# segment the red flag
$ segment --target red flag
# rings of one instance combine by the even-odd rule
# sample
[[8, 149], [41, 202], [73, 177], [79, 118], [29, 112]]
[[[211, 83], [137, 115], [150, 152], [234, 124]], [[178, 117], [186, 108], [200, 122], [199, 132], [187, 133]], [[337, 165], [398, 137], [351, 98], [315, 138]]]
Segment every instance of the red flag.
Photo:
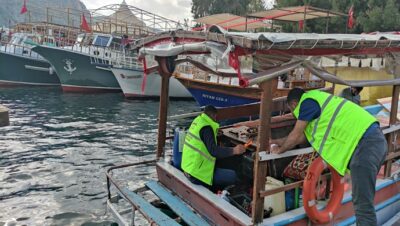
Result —
[[26, 0], [24, 0], [24, 3], [21, 9], [20, 14], [24, 14], [25, 13], [28, 11], [26, 5]]
[[298, 23], [299, 31], [302, 31], [304, 26], [304, 21], [302, 20], [301, 19]]
[[81, 27], [81, 28], [87, 32], [91, 32], [91, 29], [88, 24], [84, 15], [85, 14], [82, 14]]
[[352, 29], [355, 23], [354, 15], [353, 6], [354, 5], [352, 5], [349, 10], [348, 12], [348, 16], [347, 27], [350, 29]]

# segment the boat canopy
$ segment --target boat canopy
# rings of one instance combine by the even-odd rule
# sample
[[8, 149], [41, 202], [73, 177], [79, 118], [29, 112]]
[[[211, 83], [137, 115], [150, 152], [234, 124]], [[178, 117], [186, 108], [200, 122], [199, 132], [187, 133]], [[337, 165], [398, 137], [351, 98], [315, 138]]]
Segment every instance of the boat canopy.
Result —
[[263, 11], [250, 14], [249, 17], [262, 18], [277, 20], [283, 21], [294, 22], [318, 18], [334, 17], [343, 16], [348, 16], [342, 13], [328, 10], [309, 6], [295, 6], [293, 7], [276, 8], [272, 9]]
[[[242, 16], [238, 16], [233, 14], [227, 13], [223, 13], [219, 14], [216, 14], [203, 17], [194, 20], [198, 23], [204, 24], [207, 25], [212, 25], [217, 24], [222, 27], [231, 29], [239, 31], [243, 31], [255, 29], [260, 28], [266, 28], [270, 29], [273, 27], [272, 24], [263, 20], [252, 20]], [[274, 25], [275, 29], [276, 28], [281, 26]]]
[[[329, 57], [337, 61], [344, 56], [361, 58], [370, 57], [388, 58], [387, 62], [394, 68], [391, 73], [400, 75], [400, 35], [388, 33], [364, 34], [327, 34], [305, 33], [257, 33], [229, 32], [218, 26], [211, 26], [208, 32], [180, 31], [168, 32], [138, 40], [134, 48], [139, 49], [139, 56], [150, 55], [162, 57], [171, 57], [181, 55], [210, 53], [222, 59], [227, 58], [230, 65], [237, 70], [241, 86], [245, 87], [271, 80], [300, 66], [306, 67], [315, 75], [326, 81], [351, 86], [371, 86], [400, 85], [400, 79], [383, 80], [347, 81], [341, 79], [325, 70], [320, 63], [322, 57]], [[262, 55], [274, 55], [271, 59], [273, 67], [258, 73], [247, 74], [242, 76], [240, 72], [240, 64], [237, 57], [247, 55]], [[212, 70], [219, 75], [224, 76], [224, 73]], [[199, 67], [202, 62], [196, 62], [195, 66]], [[179, 63], [186, 62], [181, 59]]]

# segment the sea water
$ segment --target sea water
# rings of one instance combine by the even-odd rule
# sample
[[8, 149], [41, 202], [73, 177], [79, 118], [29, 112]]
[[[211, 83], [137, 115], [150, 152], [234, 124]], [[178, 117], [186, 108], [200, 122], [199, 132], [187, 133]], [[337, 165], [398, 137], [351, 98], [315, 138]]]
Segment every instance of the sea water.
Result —
[[[126, 101], [121, 94], [65, 94], [58, 88], [0, 88], [0, 103], [10, 108], [10, 126], [0, 128], [0, 226], [7, 222], [13, 222], [20, 225], [109, 225], [113, 222], [111, 216], [106, 213], [106, 183], [105, 170], [111, 166], [154, 158], [157, 138], [158, 101]], [[170, 101], [169, 115], [181, 114], [200, 110], [194, 101]], [[139, 172], [132, 171], [130, 177], [139, 183], [144, 181], [154, 170], [150, 167]], [[172, 121], [169, 125], [168, 132], [176, 125]]]

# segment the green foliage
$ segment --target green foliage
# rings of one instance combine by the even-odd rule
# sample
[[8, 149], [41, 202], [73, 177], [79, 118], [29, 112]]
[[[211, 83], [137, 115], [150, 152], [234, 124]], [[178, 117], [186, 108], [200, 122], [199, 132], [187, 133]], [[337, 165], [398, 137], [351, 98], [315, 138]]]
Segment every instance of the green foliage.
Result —
[[243, 16], [249, 13], [265, 10], [265, 8], [263, 0], [192, 0], [192, 6], [191, 11], [195, 17], [193, 18], [198, 18], [210, 15], [221, 13], [230, 13]]
[[[400, 31], [400, 0], [276, 0], [275, 6], [278, 7], [309, 5], [316, 7], [344, 13], [347, 14], [350, 7], [354, 4], [354, 11], [355, 25], [353, 29], [346, 29], [347, 21], [347, 16], [329, 18], [328, 33], [357, 33], [379, 31]], [[264, 0], [192, 0], [192, 12], [195, 18], [220, 13], [230, 13], [243, 16], [250, 13], [265, 10]], [[320, 19], [307, 20], [304, 24], [306, 32], [326, 33], [327, 18], [318, 18]], [[276, 22], [276, 24], [281, 24], [284, 32], [298, 32], [298, 23], [282, 22]]]
[[[354, 5], [354, 11], [355, 25], [353, 29], [347, 31], [350, 33], [357, 33], [379, 31], [383, 32], [386, 31], [396, 31], [400, 30], [400, 0], [352, 0], [348, 1], [340, 0], [277, 0], [275, 4], [278, 7], [296, 6], [308, 4], [315, 7], [341, 12], [347, 14], [351, 6]], [[329, 33], [344, 33], [346, 31], [347, 17], [335, 17], [329, 19]], [[326, 18], [320, 18], [306, 21], [306, 32], [326, 33]], [[292, 32], [297, 30], [297, 23], [282, 23], [284, 31]]]

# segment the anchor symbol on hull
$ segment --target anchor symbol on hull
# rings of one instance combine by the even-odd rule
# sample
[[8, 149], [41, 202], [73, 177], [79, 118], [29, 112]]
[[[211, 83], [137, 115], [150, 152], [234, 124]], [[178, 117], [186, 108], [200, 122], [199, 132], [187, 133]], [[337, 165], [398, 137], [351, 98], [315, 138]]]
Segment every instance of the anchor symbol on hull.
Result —
[[65, 67], [64, 65], [64, 69], [68, 72], [70, 73], [68, 74], [72, 75], [73, 72], [77, 69], [76, 67], [72, 67], [73, 61], [69, 59], [68, 59], [64, 60], [64, 61], [66, 65]]

